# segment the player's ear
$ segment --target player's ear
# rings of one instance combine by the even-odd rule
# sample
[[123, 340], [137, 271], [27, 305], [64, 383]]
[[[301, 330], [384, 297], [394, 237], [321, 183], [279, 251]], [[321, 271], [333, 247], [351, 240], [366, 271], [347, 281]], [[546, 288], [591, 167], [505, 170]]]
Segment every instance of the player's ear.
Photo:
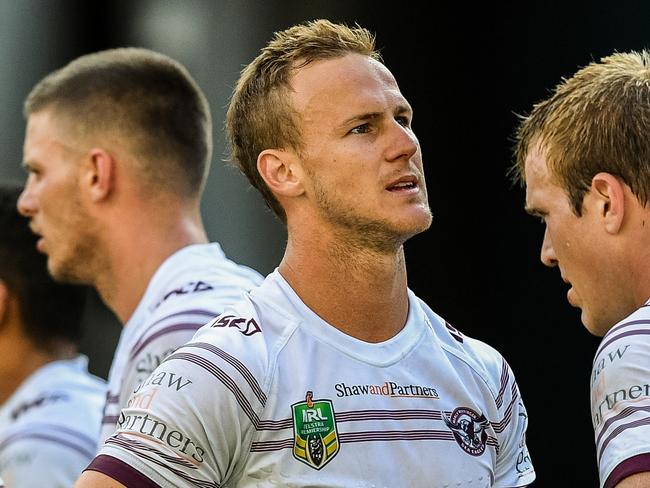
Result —
[[257, 169], [263, 179], [275, 195], [289, 197], [299, 196], [304, 193], [304, 189], [301, 178], [302, 170], [295, 156], [291, 152], [282, 150], [272, 149], [268, 149], [261, 152], [257, 160]]
[[107, 198], [110, 194], [113, 188], [115, 177], [115, 161], [112, 155], [105, 150], [100, 148], [92, 148], [87, 153], [82, 163], [82, 168], [81, 181], [83, 186], [87, 190], [91, 200], [96, 202]]
[[610, 234], [614, 234], [618, 233], [622, 225], [625, 211], [625, 190], [624, 183], [617, 177], [609, 173], [602, 172], [597, 174], [592, 178], [591, 187], [591, 193], [594, 199], [595, 208], [599, 215], [603, 220], [606, 229]]

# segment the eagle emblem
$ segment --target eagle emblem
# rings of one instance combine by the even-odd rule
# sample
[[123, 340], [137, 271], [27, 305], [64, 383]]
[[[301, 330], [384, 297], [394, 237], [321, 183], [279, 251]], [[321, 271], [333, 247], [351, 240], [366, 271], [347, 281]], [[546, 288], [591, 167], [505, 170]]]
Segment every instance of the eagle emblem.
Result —
[[444, 416], [444, 421], [451, 431], [455, 439], [461, 448], [470, 455], [479, 456], [485, 451], [488, 435], [486, 431], [490, 424], [483, 414], [479, 414], [473, 410], [467, 407], [459, 407], [454, 410], [449, 417]]

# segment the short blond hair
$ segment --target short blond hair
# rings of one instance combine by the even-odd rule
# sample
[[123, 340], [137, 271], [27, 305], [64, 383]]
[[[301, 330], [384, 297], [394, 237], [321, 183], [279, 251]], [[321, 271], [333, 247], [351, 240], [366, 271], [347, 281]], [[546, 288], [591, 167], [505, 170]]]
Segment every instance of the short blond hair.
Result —
[[352, 27], [321, 19], [303, 23], [275, 33], [272, 39], [254, 60], [243, 69], [232, 95], [226, 117], [226, 131], [232, 160], [247, 177], [252, 185], [259, 191], [267, 204], [280, 219], [286, 223], [285, 212], [257, 170], [257, 157], [263, 150], [271, 148], [292, 148], [299, 151], [301, 147], [301, 135], [297, 123], [301, 118], [289, 103], [290, 79], [294, 71], [320, 60], [342, 57], [350, 53], [357, 53], [381, 61], [381, 56], [375, 49], [375, 37], [366, 29], [358, 26]]
[[515, 159], [512, 171], [515, 179], [525, 184], [525, 162], [529, 152], [536, 145], [544, 152], [550, 173], [557, 183], [565, 189], [575, 213], [580, 216], [585, 193], [589, 190], [593, 176], [600, 172], [607, 172], [618, 177], [628, 185], [642, 204], [646, 204], [650, 196], [650, 51], [643, 50], [639, 52], [616, 53], [591, 63], [557, 85], [549, 98], [535, 105], [528, 116], [522, 117], [516, 133]]
[[105, 50], [81, 56], [43, 78], [30, 92], [24, 103], [25, 117], [49, 108], [58, 116], [72, 122], [69, 126], [91, 133], [114, 132], [130, 141], [140, 164], [141, 187], [150, 187], [153, 192], [163, 190], [172, 191], [180, 197], [195, 198], [201, 194], [209, 168], [212, 151], [212, 125], [209, 105], [203, 93], [185, 67], [170, 57], [144, 48], [127, 47]]

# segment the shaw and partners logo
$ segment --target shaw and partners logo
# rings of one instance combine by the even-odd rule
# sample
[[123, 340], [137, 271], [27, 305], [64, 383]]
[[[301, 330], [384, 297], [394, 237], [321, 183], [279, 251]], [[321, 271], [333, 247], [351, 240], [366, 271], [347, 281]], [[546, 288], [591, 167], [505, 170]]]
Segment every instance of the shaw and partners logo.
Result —
[[313, 400], [313, 391], [307, 391], [305, 401], [292, 405], [292, 413], [294, 429], [294, 439], [293, 454], [295, 458], [313, 468], [319, 470], [333, 459], [338, 452], [340, 447], [334, 411], [332, 401], [325, 399]]
[[431, 399], [438, 399], [439, 397], [435, 388], [410, 384], [408, 385], [401, 385], [392, 381], [387, 381], [379, 385], [368, 384], [362, 385], [349, 385], [345, 383], [341, 383], [335, 384], [335, 389], [338, 397], [360, 396], [367, 395], [380, 395], [392, 397], [420, 398]]

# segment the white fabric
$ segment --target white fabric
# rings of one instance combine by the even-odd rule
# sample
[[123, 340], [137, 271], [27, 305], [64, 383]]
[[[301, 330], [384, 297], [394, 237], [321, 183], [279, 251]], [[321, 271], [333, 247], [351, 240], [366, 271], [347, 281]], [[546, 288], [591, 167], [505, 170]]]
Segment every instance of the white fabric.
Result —
[[167, 358], [130, 399], [131, 407], [123, 410], [116, 435], [110, 438], [101, 452], [104, 464], [97, 470], [114, 475], [110, 460], [119, 459], [163, 487], [266, 487], [289, 486], [366, 487], [421, 487], [472, 486], [477, 488], [526, 486], [536, 478], [524, 441], [528, 418], [513, 375], [504, 358], [488, 345], [458, 333], [409, 290], [410, 309], [407, 324], [398, 335], [383, 343], [371, 344], [349, 337], [317, 317], [300, 299], [276, 269], [263, 284], [213, 322], [201, 328], [189, 343]]
[[99, 431], [106, 386], [104, 381], [87, 372], [87, 357], [80, 356], [75, 359], [55, 361], [47, 364], [31, 374], [0, 408], [0, 474], [7, 488], [70, 488], [95, 455], [95, 446]]
[[165, 260], [153, 276], [142, 299], [122, 331], [109, 372], [109, 385], [98, 448], [102, 446], [106, 438], [113, 434], [120, 409], [125, 406], [130, 395], [167, 355], [191, 339], [197, 329], [221, 313], [227, 305], [241, 298], [243, 292], [261, 283], [263, 278], [260, 274], [248, 267], [234, 263], [226, 257], [217, 243], [192, 245], [181, 249]]
[[[592, 421], [594, 426], [601, 487], [605, 486], [605, 482], [617, 467], [632, 457], [650, 453], [650, 306], [647, 304], [613, 327], [603, 338], [595, 357], [591, 377], [591, 401]], [[647, 459], [643, 471], [650, 470]]]

